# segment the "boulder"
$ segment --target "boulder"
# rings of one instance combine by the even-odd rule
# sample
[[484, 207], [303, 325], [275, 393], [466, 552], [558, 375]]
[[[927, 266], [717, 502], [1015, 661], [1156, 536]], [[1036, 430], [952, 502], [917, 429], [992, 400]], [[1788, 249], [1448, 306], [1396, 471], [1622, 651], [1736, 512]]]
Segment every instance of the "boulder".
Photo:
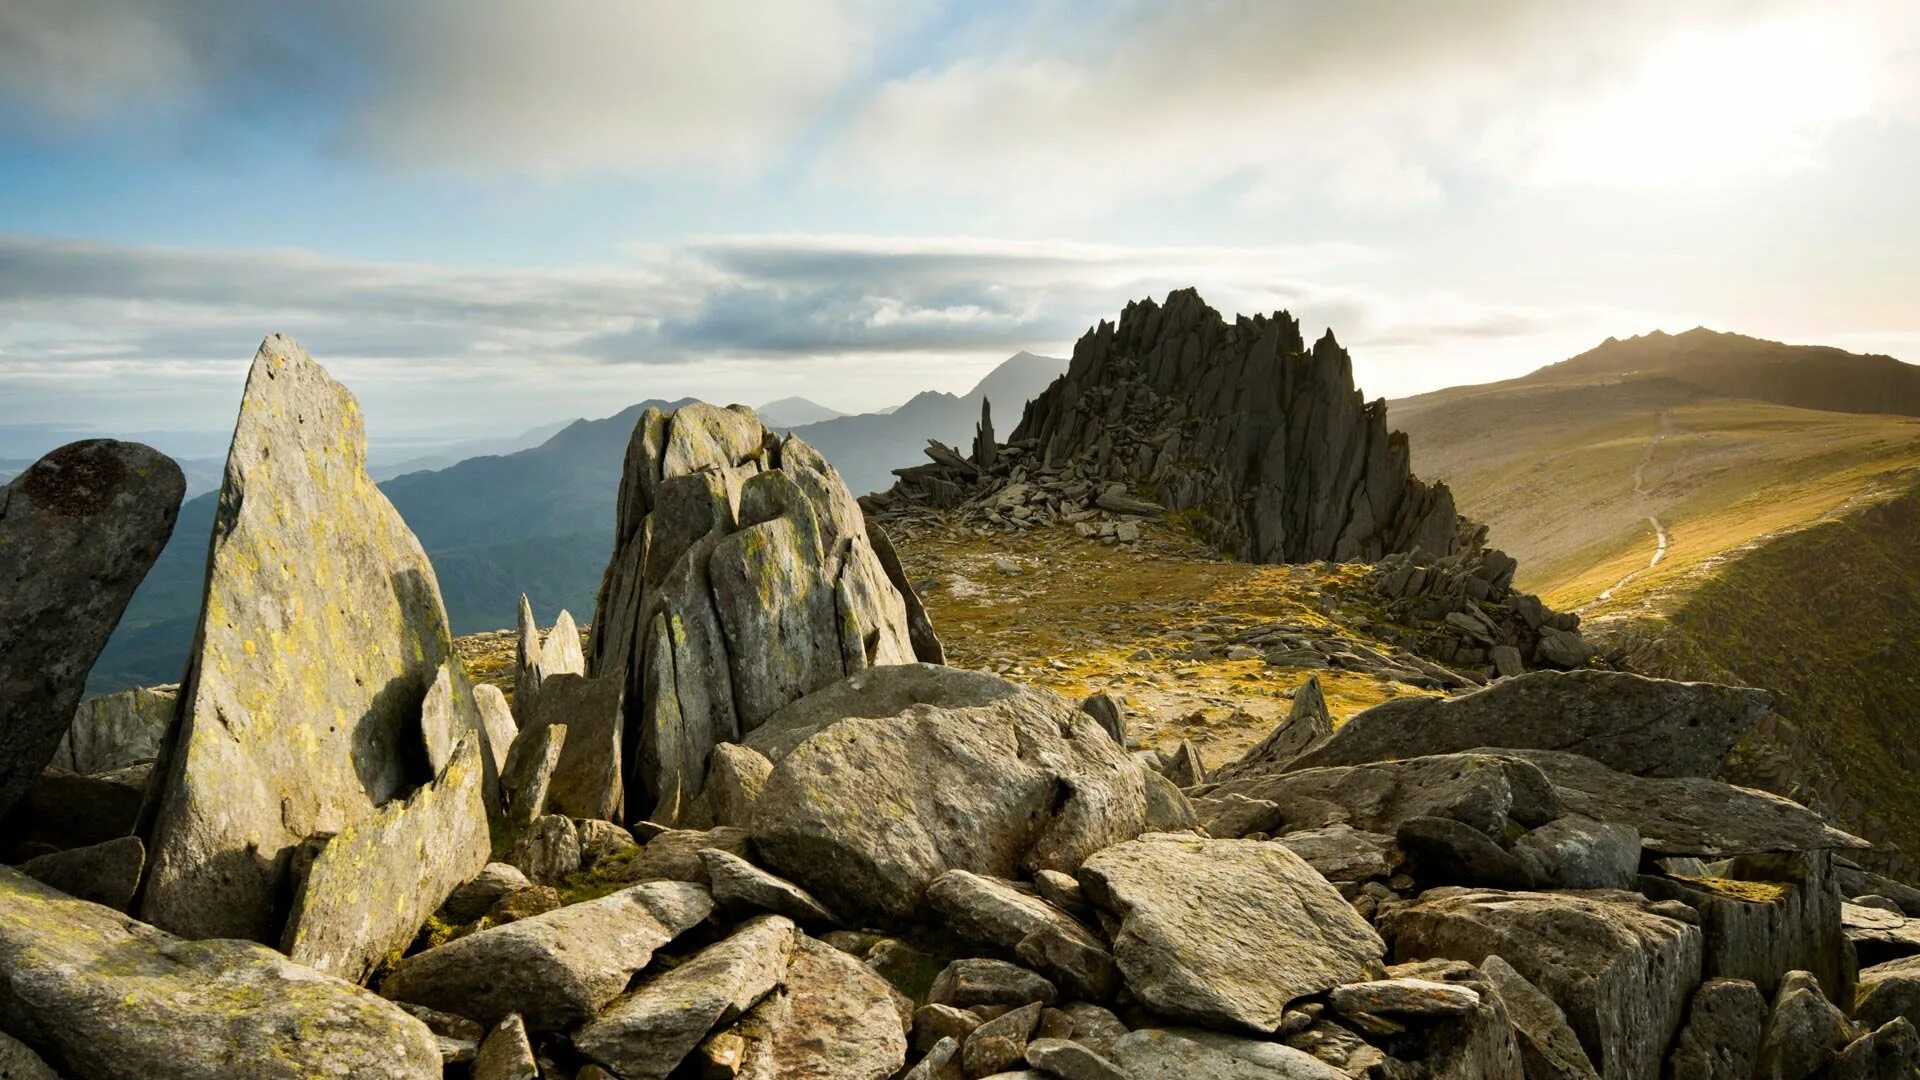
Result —
[[530, 887], [531, 882], [518, 868], [506, 863], [491, 862], [484, 865], [478, 874], [452, 891], [443, 905], [441, 913], [449, 921], [456, 924], [469, 923], [485, 914], [504, 896]]
[[968, 1076], [981, 1077], [996, 1075], [1024, 1064], [1027, 1045], [1038, 1023], [1042, 1008], [1039, 1003], [1029, 1003], [983, 1023], [968, 1036], [963, 1045], [961, 1059], [963, 1069]]
[[711, 849], [744, 859], [749, 851], [749, 837], [744, 830], [728, 827], [717, 827], [707, 830], [678, 829], [664, 831], [647, 841], [637, 853], [615, 859], [613, 865], [602, 868], [602, 874], [610, 880], [634, 883], [658, 880], [692, 881], [707, 885], [710, 876], [702, 852]]
[[1559, 1005], [1498, 955], [1490, 955], [1479, 964], [1480, 971], [1501, 999], [1511, 1020], [1527, 1080], [1599, 1080], [1599, 1076]]
[[1332, 883], [1356, 883], [1385, 878], [1392, 874], [1401, 862], [1402, 855], [1393, 838], [1385, 835], [1357, 830], [1343, 823], [1287, 833], [1274, 839], [1299, 856]]
[[1182, 1028], [1176, 1029], [1140, 1029], [1115, 1040], [1109, 1057], [1134, 1080], [1191, 1080], [1202, 1076], [1213, 1080], [1351, 1080], [1348, 1072], [1320, 1062], [1307, 1053], [1280, 1044], [1236, 1037], [1199, 1029]]
[[798, 935], [792, 921], [772, 914], [750, 920], [725, 939], [706, 948], [682, 964], [645, 981], [634, 991], [620, 998], [571, 1036], [577, 1050], [628, 1080], [664, 1080], [712, 1029], [732, 1023], [782, 982]]
[[1476, 829], [1451, 818], [1415, 817], [1401, 823], [1394, 841], [1406, 857], [1408, 870], [1422, 885], [1472, 885], [1511, 889], [1528, 889], [1536, 883], [1532, 866]]
[[1845, 934], [1863, 963], [1873, 965], [1920, 952], [1920, 919], [1911, 919], [1898, 912], [1887, 911], [1883, 908], [1850, 903], [1841, 905], [1840, 921]]
[[477, 1023], [455, 1015], [415, 1005], [401, 1003], [399, 1007], [424, 1023], [435, 1037], [443, 1065], [472, 1063], [487, 1030]]
[[316, 1076], [439, 1080], [442, 1058], [430, 1029], [392, 1003], [346, 982], [294, 964], [269, 948], [239, 940], [186, 941], [105, 907], [66, 896], [12, 869], [0, 869], [0, 1027], [26, 1041], [62, 1075], [93, 1080], [203, 1080], [241, 1076], [293, 1080]]
[[33, 1050], [10, 1036], [0, 1033], [0, 1076], [12, 1080], [61, 1080], [57, 1073]]
[[1394, 1017], [1448, 1017], [1465, 1015], [1476, 1010], [1482, 1003], [1482, 996], [1470, 987], [1413, 977], [1397, 977], [1338, 985], [1328, 992], [1328, 1002], [1336, 1012], [1348, 1015], [1368, 1015]]
[[542, 640], [528, 598], [520, 596], [515, 676], [515, 701], [520, 726], [526, 726], [540, 721], [540, 691], [547, 677], [562, 674], [580, 675], [585, 673], [585, 658], [575, 621], [569, 612], [562, 610], [551, 628]]
[[714, 908], [704, 888], [688, 883], [649, 883], [470, 934], [401, 960], [383, 980], [380, 993], [389, 998], [452, 1012], [489, 1025], [512, 1013], [520, 1014], [531, 1031], [569, 1030], [592, 1018], [626, 988], [634, 973], [648, 966], [654, 951], [705, 919]]
[[768, 866], [799, 884], [845, 915], [910, 919], [921, 913], [926, 886], [953, 868], [1003, 878], [1027, 877], [1040, 868], [1071, 872], [1096, 850], [1141, 834], [1149, 824], [1148, 771], [1139, 765], [1084, 713], [1049, 691], [1023, 689], [988, 704], [964, 709], [917, 705], [885, 718], [850, 717], [831, 724], [779, 759], [754, 810], [752, 840]]
[[472, 690], [474, 703], [486, 738], [486, 748], [491, 758], [496, 774], [504, 773], [510, 750], [517, 738], [518, 728], [503, 692], [497, 686], [481, 683], [473, 686]]
[[1018, 1007], [1032, 1002], [1051, 1003], [1058, 999], [1057, 990], [1052, 983], [1031, 971], [1011, 963], [987, 958], [961, 958], [949, 963], [936, 977], [929, 991], [929, 1003], [964, 1008], [980, 1006]]
[[1287, 717], [1257, 745], [1236, 761], [1223, 766], [1213, 775], [1217, 781], [1241, 776], [1284, 771], [1304, 755], [1327, 742], [1334, 734], [1332, 720], [1317, 676], [1311, 675], [1295, 692]]
[[0, 487], [0, 549], [7, 551], [9, 585], [0, 599], [0, 697], [0, 817], [22, 799], [42, 769], [52, 761], [75, 716], [90, 671], [130, 599], [171, 534], [185, 488], [183, 473], [170, 458], [142, 444], [90, 439], [58, 448]]
[[1088, 899], [1118, 918], [1120, 926], [1113, 938], [1113, 954], [1129, 991], [1145, 1005], [1164, 1016], [1265, 1033], [1276, 1031], [1291, 1001], [1373, 975], [1385, 949], [1378, 935], [1311, 866], [1280, 844], [1240, 840], [1208, 840], [1174, 834], [1154, 834], [1102, 850], [1082, 866], [1078, 876]]
[[1898, 1018], [1860, 1037], [1843, 1049], [1830, 1064], [1825, 1074], [1825, 1080], [1906, 1080], [1920, 1074], [1920, 1031], [1906, 1018]]
[[886, 1080], [904, 1067], [907, 1047], [905, 1032], [887, 984], [861, 962], [804, 935], [797, 940], [781, 989], [767, 996], [730, 1030], [745, 1040], [737, 1075], [742, 1080]]
[[1671, 1054], [1667, 1075], [1675, 1080], [1748, 1080], [1752, 1078], [1768, 1013], [1767, 1000], [1750, 981], [1714, 978], [1706, 980], [1694, 994], [1685, 1023]]
[[714, 900], [725, 910], [753, 910], [774, 912], [805, 925], [839, 925], [840, 921], [808, 892], [755, 866], [740, 856], [725, 851], [708, 848], [699, 852]]
[[409, 945], [425, 922], [458, 886], [480, 873], [488, 861], [490, 837], [481, 784], [485, 762], [478, 732], [465, 732], [441, 775], [406, 799], [393, 801], [323, 842], [298, 884], [280, 947], [294, 961], [350, 981], [361, 982], [382, 960]]
[[[416, 539], [365, 471], [365, 439], [358, 403], [290, 338], [274, 335], [262, 343], [247, 380], [216, 514], [202, 611], [175, 739], [164, 762], [140, 910], [144, 920], [187, 936], [279, 941], [293, 848], [319, 835], [344, 831], [430, 778], [419, 771], [422, 703], [453, 646], [433, 569]], [[479, 725], [462, 677], [455, 701], [463, 726]]]
[[1496, 953], [1561, 1007], [1588, 1055], [1604, 1077], [1658, 1078], [1664, 1057], [1700, 977], [1702, 942], [1698, 928], [1650, 911], [1646, 901], [1630, 893], [1535, 893], [1442, 888], [1428, 891], [1416, 901], [1392, 906], [1378, 922], [1398, 961], [1442, 957], [1478, 964]]
[[1483, 747], [1565, 751], [1579, 754], [1618, 771], [1641, 776], [1716, 777], [1729, 748], [1770, 708], [1770, 694], [1757, 689], [1655, 679], [1619, 671], [1528, 672], [1456, 697], [1402, 697], [1365, 710], [1348, 721], [1322, 745], [1292, 762], [1295, 768], [1336, 766], [1467, 751]]
[[590, 869], [608, 860], [632, 857], [641, 847], [628, 829], [606, 820], [584, 818], [575, 820], [581, 851], [581, 865], [583, 869]]
[[940, 659], [937, 639], [882, 532], [869, 526], [838, 473], [805, 442], [766, 430], [750, 409], [693, 403], [669, 414], [651, 408], [639, 418], [629, 444], [618, 497], [613, 551], [596, 605], [590, 671], [623, 682], [625, 729], [633, 733], [626, 780], [629, 815], [674, 825], [703, 788], [709, 755], [718, 744], [739, 741], [781, 707], [865, 667]]
[[510, 1014], [499, 1022], [480, 1045], [471, 1068], [471, 1080], [539, 1080], [539, 1069], [530, 1044], [524, 1022], [518, 1014]]
[[570, 818], [560, 814], [546, 814], [521, 829], [512, 838], [505, 861], [522, 871], [529, 880], [539, 885], [556, 885], [580, 868], [583, 859], [578, 827]]
[[992, 674], [926, 663], [914, 663], [866, 669], [787, 705], [746, 736], [745, 745], [776, 763], [817, 733], [842, 720], [854, 717], [884, 719], [907, 713], [919, 705], [934, 709], [971, 709], [1024, 698], [1034, 691]]
[[26, 800], [31, 839], [59, 848], [88, 846], [133, 834], [153, 777], [154, 765], [148, 762], [89, 777], [49, 766], [35, 781]]
[[506, 818], [511, 825], [525, 826], [547, 813], [552, 780], [564, 753], [569, 729], [563, 724], [550, 724], [519, 730], [502, 769], [501, 783], [508, 806]]
[[538, 716], [529, 725], [563, 725], [567, 733], [548, 782], [544, 812], [611, 822], [620, 819], [624, 804], [621, 752], [622, 731], [622, 680], [553, 672], [540, 681]]
[[1906, 1017], [1920, 1027], [1920, 956], [1909, 956], [1864, 968], [1859, 973], [1853, 1015], [1860, 1023], [1877, 1028], [1898, 1017]]
[[1043, 974], [1073, 997], [1095, 1001], [1110, 998], [1118, 984], [1118, 973], [1104, 943], [1073, 917], [1039, 897], [1018, 888], [1012, 883], [955, 869], [935, 880], [927, 889], [927, 902], [949, 930], [975, 943], [1017, 958]]
[[1531, 869], [1541, 887], [1559, 889], [1633, 889], [1641, 860], [1641, 840], [1636, 830], [1628, 825], [1599, 822], [1572, 813], [1532, 830], [1514, 842], [1512, 852]]
[[1812, 973], [1791, 971], [1780, 982], [1759, 1048], [1755, 1080], [1810, 1080], [1824, 1070], [1830, 1059], [1858, 1036], [1845, 1014], [1826, 999]]
[[39, 881], [71, 896], [120, 911], [126, 911], [133, 900], [145, 859], [144, 844], [136, 837], [127, 836], [85, 847], [50, 853], [28, 860], [18, 869]]
[[1560, 751], [1503, 751], [1541, 768], [1565, 811], [1599, 821], [1630, 826], [1640, 834], [1645, 852], [1665, 856], [1696, 856], [1713, 859], [1742, 854], [1858, 848], [1869, 846], [1865, 841], [1832, 827], [1819, 815], [1794, 802], [1769, 793], [1699, 778], [1643, 778], [1621, 773], [1580, 756]]
[[1787, 971], [1806, 970], [1817, 975], [1831, 1000], [1852, 1002], [1857, 968], [1842, 926], [1842, 905], [1826, 852], [1736, 859], [1723, 877], [1648, 876], [1641, 879], [1637, 890], [1654, 900], [1678, 900], [1698, 912], [1704, 936], [1704, 975], [1752, 981], [1762, 994], [1772, 994]]
[[1131, 1080], [1130, 1075], [1091, 1048], [1073, 1040], [1062, 1038], [1037, 1038], [1027, 1044], [1024, 1056], [1026, 1062], [1045, 1075], [1066, 1080]]
[[1243, 838], [1254, 833], [1273, 833], [1280, 828], [1284, 820], [1282, 809], [1278, 804], [1264, 799], [1253, 799], [1237, 794], [1228, 794], [1217, 797], [1200, 796], [1189, 800], [1199, 825], [1209, 836], [1225, 839]]
[[1509, 818], [1526, 827], [1542, 825], [1562, 814], [1561, 803], [1543, 771], [1530, 763], [1499, 751], [1442, 755], [1363, 765], [1302, 770], [1280, 774], [1249, 776], [1208, 786], [1196, 793], [1216, 800], [1233, 794], [1275, 802], [1287, 816], [1288, 826], [1329, 824], [1323, 820], [1304, 820], [1297, 809], [1312, 804], [1337, 806], [1354, 828], [1392, 835], [1404, 821], [1417, 817], [1440, 817], [1460, 821], [1490, 836], [1504, 835]]
[[773, 769], [772, 762], [759, 752], [739, 744], [723, 743], [715, 748], [709, 760], [705, 790], [715, 825], [745, 827], [750, 824], [752, 809]]
[[178, 703], [178, 686], [134, 688], [85, 700], [79, 707], [49, 766], [83, 774], [100, 774], [157, 759]]

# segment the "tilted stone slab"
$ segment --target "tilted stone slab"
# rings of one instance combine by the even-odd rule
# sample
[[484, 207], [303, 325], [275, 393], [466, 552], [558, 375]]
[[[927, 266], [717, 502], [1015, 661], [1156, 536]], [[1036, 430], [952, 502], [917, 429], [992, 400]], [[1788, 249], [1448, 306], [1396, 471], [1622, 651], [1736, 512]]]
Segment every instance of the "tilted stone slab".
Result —
[[317, 1076], [365, 1077], [374, 1080], [437, 1080], [442, 1074], [441, 1054], [429, 1028], [397, 1006], [351, 984], [294, 964], [272, 949], [239, 940], [185, 941], [104, 907], [70, 898], [6, 867], [0, 867], [0, 1027], [25, 1039], [65, 1076], [95, 1080], [219, 1080], [239, 1076], [269, 1080], [302, 1080]]
[[108, 440], [88, 440], [57, 448], [0, 489], [0, 559], [9, 567], [7, 587], [0, 596], [0, 738], [0, 816], [19, 802], [58, 750], [83, 695], [88, 674], [134, 592], [170, 536], [186, 486], [176, 463], [149, 446]]
[[394, 800], [325, 842], [301, 881], [281, 946], [294, 961], [351, 981], [361, 982], [382, 960], [411, 943], [424, 923], [457, 887], [478, 875], [488, 862], [490, 839], [482, 782], [485, 763], [477, 732], [463, 735], [440, 776], [404, 800]]
[[[164, 765], [141, 917], [184, 935], [278, 942], [292, 850], [310, 837], [345, 830], [421, 781], [421, 704], [453, 645], [433, 569], [413, 534], [366, 474], [364, 425], [356, 401], [290, 338], [268, 337], [253, 361], [237, 422], [214, 530], [204, 603], [176, 741]], [[472, 712], [471, 697], [456, 704], [464, 717]]]
[[157, 759], [178, 704], [178, 686], [133, 688], [82, 702], [50, 765], [80, 774], [98, 774]]

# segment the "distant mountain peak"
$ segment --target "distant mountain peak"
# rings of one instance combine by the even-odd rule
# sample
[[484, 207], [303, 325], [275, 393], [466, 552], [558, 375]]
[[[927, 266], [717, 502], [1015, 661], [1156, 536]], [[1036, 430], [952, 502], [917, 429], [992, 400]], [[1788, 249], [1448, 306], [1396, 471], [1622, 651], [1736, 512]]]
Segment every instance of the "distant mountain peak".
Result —
[[758, 406], [755, 410], [762, 423], [775, 428], [790, 428], [837, 418], [847, 414], [800, 396], [789, 396]]

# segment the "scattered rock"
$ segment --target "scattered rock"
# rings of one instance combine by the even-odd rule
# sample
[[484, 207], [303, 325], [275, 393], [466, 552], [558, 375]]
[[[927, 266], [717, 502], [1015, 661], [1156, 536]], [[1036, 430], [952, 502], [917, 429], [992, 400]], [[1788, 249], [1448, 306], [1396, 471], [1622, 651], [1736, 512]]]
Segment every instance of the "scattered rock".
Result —
[[1238, 760], [1219, 769], [1214, 778], [1223, 780], [1241, 776], [1284, 771], [1303, 756], [1326, 743], [1334, 734], [1331, 717], [1317, 676], [1311, 675], [1294, 693], [1288, 716], [1260, 743]]
[[1039, 975], [1013, 964], [988, 958], [964, 958], [953, 961], [938, 974], [929, 991], [929, 1002], [961, 1008], [980, 1006], [1001, 1006], [1018, 1007], [1032, 1002], [1051, 1003], [1059, 999], [1055, 986]]
[[475, 877], [455, 888], [442, 906], [442, 912], [449, 921], [458, 924], [468, 923], [487, 913], [502, 897], [529, 887], [531, 883], [518, 868], [506, 863], [490, 862], [485, 865]]
[[754, 866], [743, 858], [729, 852], [708, 848], [699, 852], [714, 899], [723, 909], [767, 911], [777, 913], [802, 924], [839, 926], [841, 922], [806, 890]]
[[1760, 1045], [1755, 1076], [1761, 1080], [1808, 1080], [1820, 1073], [1830, 1059], [1857, 1036], [1846, 1015], [1826, 999], [1812, 973], [1789, 972], [1780, 982]]
[[1080, 923], [1045, 900], [1019, 890], [1012, 883], [955, 870], [941, 876], [927, 889], [927, 902], [953, 932], [978, 944], [1020, 957], [1074, 997], [1095, 1000], [1110, 998], [1118, 984], [1118, 973], [1103, 943]]
[[1667, 1068], [1669, 1077], [1705, 1080], [1751, 1080], [1769, 1011], [1765, 998], [1753, 984], [1743, 979], [1707, 979], [1693, 996], [1685, 1024], [1677, 1040]]
[[555, 885], [580, 868], [583, 859], [578, 827], [570, 818], [560, 814], [546, 814], [517, 833], [504, 860], [522, 871], [531, 882], [543, 885]]
[[471, 1068], [471, 1080], [539, 1080], [539, 1069], [530, 1044], [524, 1022], [518, 1014], [509, 1014], [496, 1025], [479, 1047]]
[[797, 941], [782, 988], [763, 1000], [731, 1029], [746, 1041], [738, 1076], [746, 1080], [884, 1080], [899, 1071], [905, 1063], [907, 1044], [904, 1030], [886, 983], [859, 962], [828, 946], [804, 936]]

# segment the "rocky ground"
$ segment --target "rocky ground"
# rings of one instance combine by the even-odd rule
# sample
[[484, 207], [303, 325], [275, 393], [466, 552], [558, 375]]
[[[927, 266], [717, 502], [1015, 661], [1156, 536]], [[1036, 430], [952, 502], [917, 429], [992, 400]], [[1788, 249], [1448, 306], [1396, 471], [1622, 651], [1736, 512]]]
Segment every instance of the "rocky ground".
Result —
[[[248, 1076], [588, 1080], [690, 1077], [756, 1080], [1540, 1080], [1892, 1080], [1920, 1075], [1920, 892], [1859, 867], [1868, 845], [1796, 802], [1713, 778], [1771, 704], [1766, 691], [1609, 671], [1483, 668], [1461, 635], [1517, 633], [1478, 605], [1505, 605], [1482, 561], [1375, 567], [1255, 568], [1217, 562], [1131, 504], [1052, 527], [902, 520], [898, 547], [807, 444], [766, 430], [748, 410], [694, 405], [640, 417], [621, 482], [616, 547], [588, 639], [565, 613], [544, 633], [524, 604], [513, 633], [455, 646], [425, 557], [367, 477], [356, 401], [288, 338], [263, 344], [243, 398], [192, 668], [180, 687], [49, 716], [12, 653], [0, 653], [0, 724], [24, 790], [0, 813], [0, 1075], [138, 1080]], [[32, 469], [0, 498], [0, 543], [54, 550], [119, 513], [137, 557], [165, 540], [164, 499], [133, 472], [90, 482], [76, 499]], [[122, 565], [79, 564], [0, 600], [0, 624], [97, 649], [112, 602], [59, 604], [133, 577]], [[1188, 708], [1242, 712], [1220, 724], [1180, 719]], [[53, 669], [77, 686], [86, 664]]]

